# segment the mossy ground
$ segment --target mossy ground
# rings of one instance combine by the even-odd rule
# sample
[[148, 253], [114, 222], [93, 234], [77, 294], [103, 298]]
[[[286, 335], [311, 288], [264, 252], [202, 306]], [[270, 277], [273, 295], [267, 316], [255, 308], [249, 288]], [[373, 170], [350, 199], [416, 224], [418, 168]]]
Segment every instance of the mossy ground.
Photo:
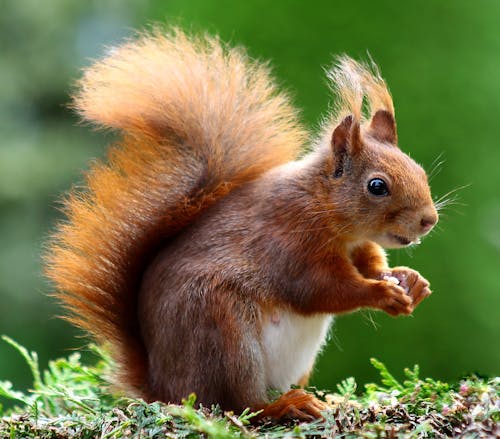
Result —
[[420, 379], [418, 366], [405, 370], [405, 380], [399, 383], [381, 362], [371, 359], [373, 366], [380, 371], [381, 384], [368, 384], [362, 393], [358, 394], [355, 379], [348, 378], [338, 385], [335, 394], [314, 390], [318, 396], [331, 404], [332, 410], [326, 413], [323, 422], [274, 424], [270, 422], [252, 425], [252, 413], [246, 412], [239, 416], [214, 408], [196, 408], [195, 395], [190, 396], [181, 406], [158, 403], [147, 404], [143, 401], [123, 398], [113, 395], [105, 378], [112, 363], [101, 350], [94, 349], [99, 358], [94, 366], [81, 365], [79, 353], [50, 362], [48, 369], [41, 374], [38, 365], [37, 356], [11, 340], [4, 337], [25, 359], [33, 373], [33, 389], [26, 393], [16, 391], [10, 382], [0, 382], [0, 396], [17, 404], [14, 408], [4, 409], [0, 406], [0, 438], [120, 438], [125, 437], [158, 438], [162, 437], [183, 438], [207, 437], [214, 438], [247, 438], [310, 437], [422, 438], [429, 437], [500, 437], [500, 378], [487, 379], [471, 376], [453, 385], [427, 378]]

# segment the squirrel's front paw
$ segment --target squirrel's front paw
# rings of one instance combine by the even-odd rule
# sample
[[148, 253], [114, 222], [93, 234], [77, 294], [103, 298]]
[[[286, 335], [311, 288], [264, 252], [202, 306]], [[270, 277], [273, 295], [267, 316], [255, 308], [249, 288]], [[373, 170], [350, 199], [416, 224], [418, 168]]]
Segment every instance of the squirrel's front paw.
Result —
[[430, 283], [416, 271], [407, 267], [397, 267], [392, 269], [381, 278], [385, 279], [392, 278], [397, 279], [399, 286], [405, 290], [407, 294], [412, 300], [412, 305], [413, 309], [424, 299], [430, 295], [431, 291], [429, 288]]
[[401, 314], [408, 315], [413, 311], [413, 303], [412, 298], [408, 296], [405, 290], [394, 282], [390, 280], [383, 280], [375, 283], [376, 298], [377, 296], [375, 307], [384, 311], [393, 316], [396, 316]]

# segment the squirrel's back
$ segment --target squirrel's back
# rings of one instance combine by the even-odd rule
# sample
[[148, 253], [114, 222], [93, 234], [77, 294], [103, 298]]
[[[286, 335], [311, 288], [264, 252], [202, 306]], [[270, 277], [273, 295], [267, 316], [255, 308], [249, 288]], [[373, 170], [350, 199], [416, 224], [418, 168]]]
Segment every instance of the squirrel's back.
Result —
[[84, 119], [100, 127], [120, 130], [121, 140], [109, 149], [107, 162], [96, 162], [87, 173], [85, 190], [73, 190], [64, 204], [68, 220], [60, 225], [47, 252], [47, 273], [57, 287], [57, 295], [71, 313], [70, 320], [90, 333], [97, 341], [108, 343], [121, 370], [118, 378], [121, 385], [143, 396], [146, 367], [144, 345], [140, 337], [136, 312], [137, 292], [142, 274], [155, 252], [210, 205], [239, 185], [254, 179], [273, 167], [296, 158], [307, 134], [299, 124], [296, 111], [285, 94], [278, 92], [266, 66], [252, 60], [241, 50], [228, 48], [212, 37], [189, 37], [177, 29], [166, 33], [157, 31], [139, 36], [120, 47], [110, 50], [109, 55], [86, 70], [74, 98], [74, 107]]

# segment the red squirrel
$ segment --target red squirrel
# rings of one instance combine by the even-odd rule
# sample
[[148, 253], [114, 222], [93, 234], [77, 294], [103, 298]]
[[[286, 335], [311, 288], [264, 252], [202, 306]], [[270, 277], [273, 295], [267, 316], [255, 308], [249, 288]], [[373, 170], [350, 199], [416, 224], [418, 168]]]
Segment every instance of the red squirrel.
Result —
[[[214, 37], [185, 35], [181, 30], [155, 31], [141, 35], [116, 48], [85, 71], [74, 97], [73, 106], [85, 121], [120, 132], [119, 142], [109, 148], [107, 160], [94, 163], [86, 176], [86, 188], [72, 190], [65, 203], [66, 221], [59, 226], [48, 248], [46, 271], [74, 323], [108, 346], [117, 365], [116, 382], [125, 393], [152, 401], [179, 402], [193, 391], [202, 405], [218, 404], [228, 410], [263, 409], [261, 416], [320, 417], [325, 405], [300, 389], [288, 391], [293, 384], [305, 386], [334, 315], [366, 308], [382, 310], [391, 315], [409, 315], [430, 292], [429, 284], [418, 272], [406, 267], [389, 268], [383, 248], [397, 248], [415, 244], [439, 221], [424, 170], [398, 148], [392, 98], [377, 68], [341, 56], [328, 75], [337, 97], [336, 108], [324, 121], [320, 136], [311, 140], [287, 94], [278, 90], [267, 65], [250, 59], [241, 48], [229, 48]], [[286, 393], [273, 403], [268, 398], [271, 388]], [[312, 152], [303, 153], [311, 142]]]

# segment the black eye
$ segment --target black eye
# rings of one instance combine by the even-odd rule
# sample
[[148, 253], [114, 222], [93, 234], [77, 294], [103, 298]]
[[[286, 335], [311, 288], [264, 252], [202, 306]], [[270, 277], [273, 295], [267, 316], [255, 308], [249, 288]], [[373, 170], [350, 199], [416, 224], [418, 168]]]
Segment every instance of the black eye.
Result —
[[380, 178], [373, 178], [375, 179], [371, 179], [368, 183], [368, 191], [372, 194], [376, 196], [385, 196], [389, 195], [389, 193], [386, 182]]

